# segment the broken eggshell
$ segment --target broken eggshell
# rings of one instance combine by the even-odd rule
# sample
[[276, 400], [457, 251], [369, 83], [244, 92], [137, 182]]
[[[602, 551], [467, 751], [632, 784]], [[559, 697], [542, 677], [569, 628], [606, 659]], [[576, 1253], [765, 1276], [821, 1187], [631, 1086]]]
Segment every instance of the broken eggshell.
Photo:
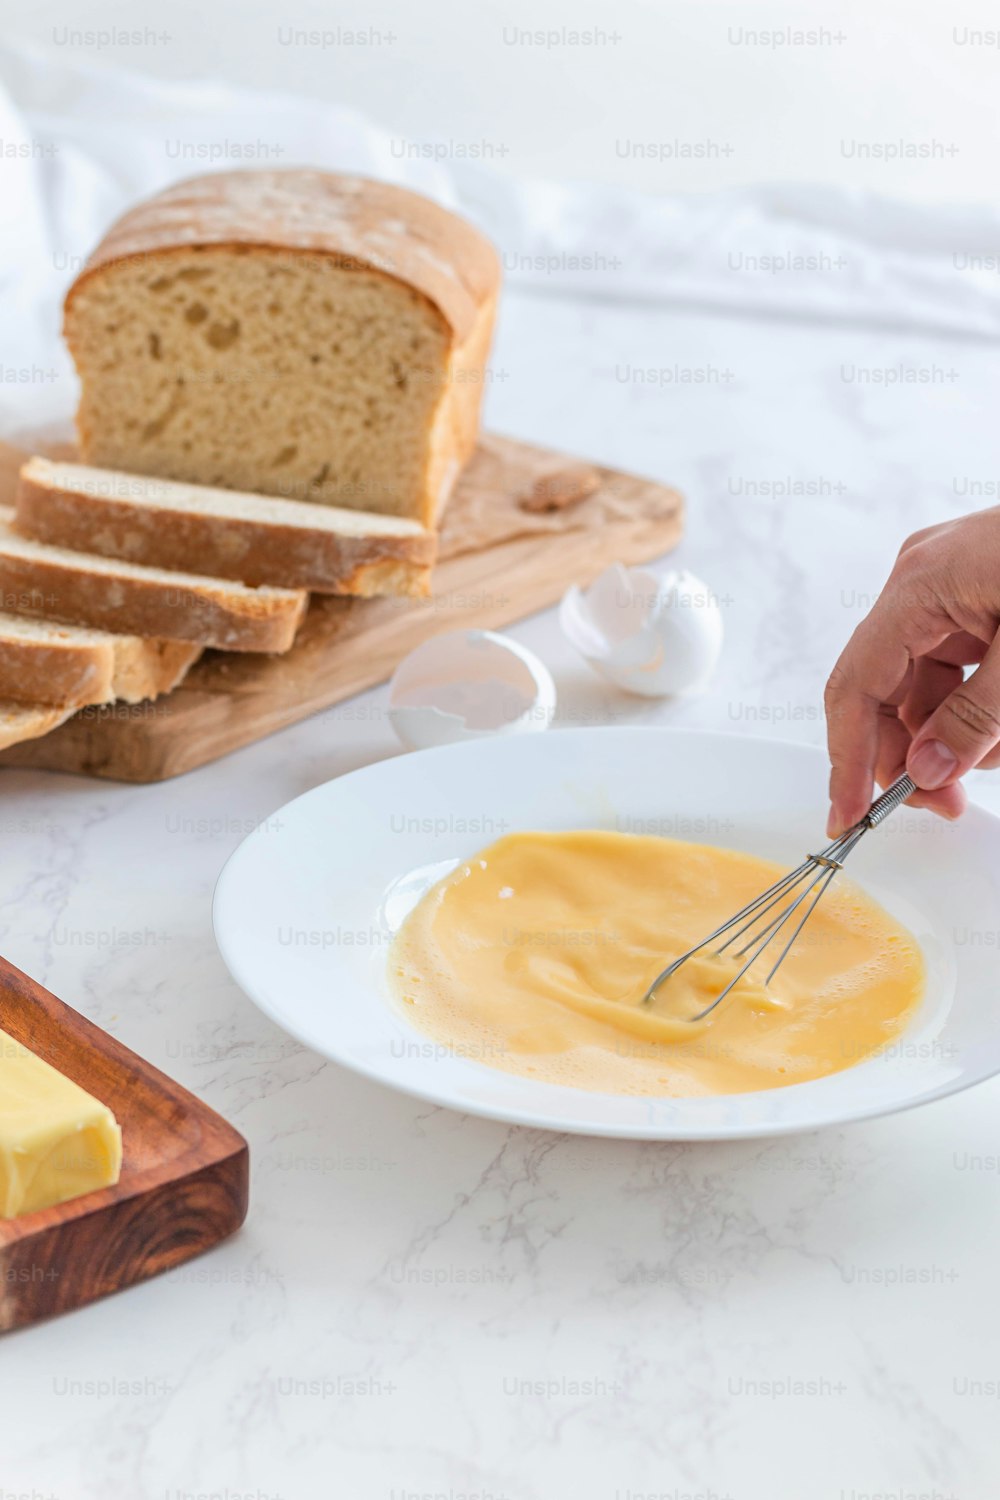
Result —
[[452, 631], [429, 640], [409, 653], [396, 669], [389, 686], [389, 717], [402, 743], [411, 750], [495, 735], [517, 734], [548, 729], [556, 709], [556, 688], [550, 672], [535, 654], [505, 636], [484, 630]]
[[564, 634], [598, 673], [625, 690], [644, 696], [655, 697], [698, 692], [705, 688], [720, 656], [723, 640], [722, 615], [715, 597], [705, 584], [686, 570], [673, 571], [661, 578], [643, 569], [629, 569], [618, 562], [605, 570], [585, 592], [575, 585], [562, 597], [560, 621]]

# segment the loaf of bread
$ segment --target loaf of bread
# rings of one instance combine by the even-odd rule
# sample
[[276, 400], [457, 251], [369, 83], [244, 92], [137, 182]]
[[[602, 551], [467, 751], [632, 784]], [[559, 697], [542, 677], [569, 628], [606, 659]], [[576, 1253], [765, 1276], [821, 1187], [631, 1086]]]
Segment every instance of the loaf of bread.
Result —
[[307, 169], [230, 171], [180, 182], [131, 210], [111, 228], [69, 290], [63, 327], [83, 385], [77, 425], [83, 459], [100, 467], [405, 517], [431, 527], [474, 445], [499, 282], [499, 261], [490, 243], [469, 224], [423, 197], [385, 183]]
[[148, 637], [177, 640], [234, 651], [283, 652], [290, 647], [309, 601], [305, 591], [263, 587], [255, 589], [225, 579], [144, 567], [45, 544], [20, 535], [14, 528], [14, 510], [0, 507], [0, 609], [11, 613]]
[[155, 698], [176, 686], [201, 653], [201, 647], [187, 642], [142, 638], [0, 613], [0, 700], [74, 708], [120, 701], [132, 703]]
[[436, 535], [411, 520], [326, 507], [35, 458], [21, 468], [16, 510], [18, 531], [41, 541], [154, 567], [198, 571], [255, 585], [267, 584], [364, 597], [385, 593], [423, 597], [429, 592], [430, 572], [436, 549]]

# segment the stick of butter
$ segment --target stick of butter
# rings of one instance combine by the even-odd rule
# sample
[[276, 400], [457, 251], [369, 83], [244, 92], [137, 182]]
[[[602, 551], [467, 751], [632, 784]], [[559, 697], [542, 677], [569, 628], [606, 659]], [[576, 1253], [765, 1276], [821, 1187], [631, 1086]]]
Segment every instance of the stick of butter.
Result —
[[121, 1131], [111, 1110], [0, 1029], [0, 1219], [9, 1218], [66, 1201], [118, 1181], [122, 1156]]

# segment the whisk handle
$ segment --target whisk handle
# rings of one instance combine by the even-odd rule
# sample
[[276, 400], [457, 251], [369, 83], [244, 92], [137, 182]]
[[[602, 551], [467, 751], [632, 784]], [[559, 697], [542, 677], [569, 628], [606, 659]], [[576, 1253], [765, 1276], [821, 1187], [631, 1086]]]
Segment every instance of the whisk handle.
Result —
[[862, 822], [870, 828], [876, 826], [905, 801], [917, 790], [916, 784], [908, 775], [904, 774], [888, 788], [874, 801]]

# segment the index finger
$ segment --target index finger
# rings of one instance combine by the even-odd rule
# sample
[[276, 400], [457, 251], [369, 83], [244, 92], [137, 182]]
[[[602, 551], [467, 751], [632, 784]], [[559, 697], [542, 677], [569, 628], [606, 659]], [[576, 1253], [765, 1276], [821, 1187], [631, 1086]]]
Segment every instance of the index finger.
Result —
[[857, 628], [832, 670], [825, 692], [828, 749], [831, 761], [829, 835], [834, 838], [864, 816], [872, 801], [879, 744], [879, 720], [884, 705], [891, 704], [903, 691], [912, 656], [898, 628], [893, 627], [892, 614], [879, 603]]

